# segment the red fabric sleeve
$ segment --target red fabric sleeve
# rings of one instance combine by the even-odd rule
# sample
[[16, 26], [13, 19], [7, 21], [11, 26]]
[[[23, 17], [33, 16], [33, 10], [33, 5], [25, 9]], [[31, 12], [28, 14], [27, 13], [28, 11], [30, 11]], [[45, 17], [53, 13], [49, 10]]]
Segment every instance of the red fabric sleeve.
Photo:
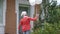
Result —
[[31, 18], [30, 16], [29, 19], [33, 21], [37, 20], [37, 17]]

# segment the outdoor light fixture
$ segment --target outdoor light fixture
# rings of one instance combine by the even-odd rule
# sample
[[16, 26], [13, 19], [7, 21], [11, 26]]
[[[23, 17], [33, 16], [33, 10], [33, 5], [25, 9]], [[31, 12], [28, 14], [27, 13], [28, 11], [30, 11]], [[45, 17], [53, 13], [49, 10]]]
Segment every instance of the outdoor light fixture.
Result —
[[42, 2], [42, 0], [29, 0], [30, 5], [34, 6], [36, 4], [41, 4]]
[[35, 0], [29, 0], [30, 5], [33, 5], [31, 6], [35, 5]]

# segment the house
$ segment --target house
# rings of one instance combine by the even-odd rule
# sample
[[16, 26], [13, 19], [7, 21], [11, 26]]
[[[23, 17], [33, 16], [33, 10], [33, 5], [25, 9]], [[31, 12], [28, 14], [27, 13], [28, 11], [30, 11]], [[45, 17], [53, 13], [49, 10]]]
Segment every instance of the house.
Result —
[[[27, 11], [28, 15], [31, 17], [33, 17], [34, 13], [35, 10], [36, 12], [35, 7], [36, 6], [32, 6], [30, 5], [28, 0], [0, 0], [0, 34], [18, 34], [18, 26], [20, 18], [21, 18], [20, 15], [23, 10]], [[33, 23], [31, 23], [31, 28], [33, 28]]]

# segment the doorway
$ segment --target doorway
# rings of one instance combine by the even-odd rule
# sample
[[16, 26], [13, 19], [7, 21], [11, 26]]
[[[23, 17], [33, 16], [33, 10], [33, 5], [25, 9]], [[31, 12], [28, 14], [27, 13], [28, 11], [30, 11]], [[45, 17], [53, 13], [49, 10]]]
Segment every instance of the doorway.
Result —
[[[26, 11], [28, 16], [30, 16], [30, 6], [24, 5], [19, 5], [19, 22], [21, 18], [21, 13], [22, 11]], [[18, 30], [19, 34], [22, 34], [22, 31], [21, 26], [19, 32]]]

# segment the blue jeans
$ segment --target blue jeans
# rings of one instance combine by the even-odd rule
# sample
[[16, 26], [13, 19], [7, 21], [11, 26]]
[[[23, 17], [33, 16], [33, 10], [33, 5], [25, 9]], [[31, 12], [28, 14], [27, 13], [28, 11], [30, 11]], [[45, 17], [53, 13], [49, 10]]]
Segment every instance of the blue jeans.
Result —
[[30, 34], [30, 30], [23, 32], [23, 34]]

